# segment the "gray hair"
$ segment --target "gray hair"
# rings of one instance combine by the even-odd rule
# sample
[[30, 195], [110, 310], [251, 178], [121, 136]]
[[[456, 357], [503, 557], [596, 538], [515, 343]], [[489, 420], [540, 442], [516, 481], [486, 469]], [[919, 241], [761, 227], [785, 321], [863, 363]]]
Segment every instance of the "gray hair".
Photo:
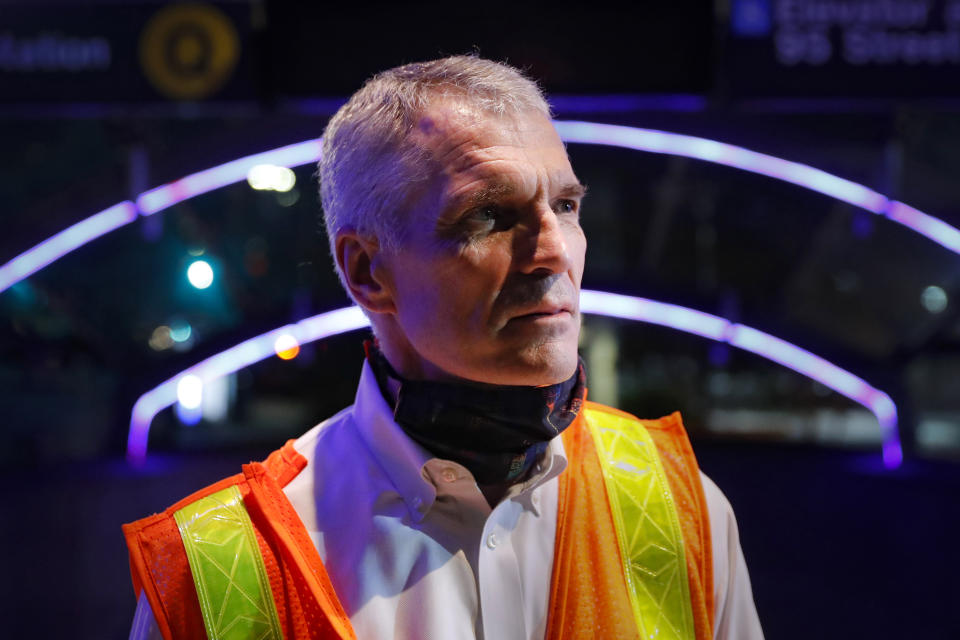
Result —
[[330, 120], [326, 127], [318, 170], [324, 219], [335, 262], [335, 237], [340, 229], [349, 226], [364, 234], [375, 236], [384, 248], [397, 250], [404, 234], [403, 218], [419, 189], [430, 176], [429, 157], [423, 149], [409, 140], [409, 134], [424, 111], [434, 100], [453, 97], [483, 112], [502, 116], [534, 111], [550, 116], [549, 107], [538, 85], [512, 66], [472, 56], [454, 56], [432, 61], [408, 64], [382, 72], [369, 79]]

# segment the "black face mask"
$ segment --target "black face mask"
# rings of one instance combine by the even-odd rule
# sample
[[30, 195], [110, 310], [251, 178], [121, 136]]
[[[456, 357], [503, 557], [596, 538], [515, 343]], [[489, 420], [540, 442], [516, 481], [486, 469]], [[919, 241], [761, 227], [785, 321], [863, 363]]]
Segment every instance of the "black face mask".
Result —
[[[571, 378], [561, 383], [542, 387], [480, 385], [412, 380], [406, 380], [399, 376], [379, 350], [371, 343], [367, 343], [367, 356], [387, 403], [394, 406], [394, 418], [408, 435], [435, 456], [457, 462], [469, 469], [479, 484], [494, 484], [514, 481], [525, 476], [546, 450], [549, 441], [569, 426], [577, 416], [585, 398], [585, 374], [582, 360]], [[395, 403], [388, 390], [389, 378], [400, 384]]]

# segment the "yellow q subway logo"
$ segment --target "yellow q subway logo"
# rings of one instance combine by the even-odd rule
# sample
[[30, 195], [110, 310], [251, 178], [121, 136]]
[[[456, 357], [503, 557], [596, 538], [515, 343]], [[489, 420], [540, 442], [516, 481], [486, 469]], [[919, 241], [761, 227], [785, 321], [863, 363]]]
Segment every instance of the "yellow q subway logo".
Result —
[[178, 100], [198, 100], [212, 95], [229, 79], [236, 65], [239, 54], [239, 44], [236, 30], [228, 17], [214, 6], [196, 3], [184, 3], [164, 7], [149, 20], [141, 35], [139, 49], [141, 64], [149, 81], [163, 96]]

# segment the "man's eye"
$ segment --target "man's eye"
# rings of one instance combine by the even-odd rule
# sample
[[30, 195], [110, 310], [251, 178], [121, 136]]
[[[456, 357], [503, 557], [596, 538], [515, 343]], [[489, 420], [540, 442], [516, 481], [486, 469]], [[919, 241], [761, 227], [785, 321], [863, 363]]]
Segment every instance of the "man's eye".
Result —
[[568, 213], [575, 213], [579, 210], [576, 201], [564, 199], [557, 202], [554, 207], [554, 211], [559, 214]]
[[471, 211], [470, 216], [472, 219], [486, 221], [494, 221], [501, 216], [501, 208], [495, 205], [485, 205]]
[[506, 207], [496, 204], [487, 204], [472, 209], [465, 217], [466, 221], [475, 225], [480, 225], [491, 228], [493, 230], [501, 230], [509, 227], [513, 224], [516, 213], [508, 207]]

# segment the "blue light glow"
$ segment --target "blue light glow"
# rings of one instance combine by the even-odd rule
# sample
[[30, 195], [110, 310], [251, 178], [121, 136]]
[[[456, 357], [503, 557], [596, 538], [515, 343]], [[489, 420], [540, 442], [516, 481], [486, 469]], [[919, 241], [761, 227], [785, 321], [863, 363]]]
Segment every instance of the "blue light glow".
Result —
[[188, 341], [192, 335], [192, 328], [190, 324], [185, 322], [181, 322], [177, 323], [173, 323], [169, 330], [169, 336], [172, 341], [178, 343], [182, 343]]
[[772, 27], [772, 20], [770, 0], [734, 0], [730, 9], [730, 19], [731, 31], [735, 34], [742, 37], [761, 38], [769, 35]]
[[[890, 397], [854, 375], [811, 353], [769, 334], [696, 310], [638, 297], [583, 289], [581, 293], [581, 312], [656, 324], [731, 344], [778, 363], [827, 386], [865, 407], [877, 417], [884, 436], [883, 463], [892, 469], [900, 465], [903, 457], [898, 435], [896, 408]], [[128, 438], [127, 458], [134, 464], [142, 463], [146, 456], [150, 426], [156, 414], [177, 401], [178, 386], [185, 380], [194, 378], [204, 384], [273, 355], [278, 341], [292, 339], [300, 345], [322, 338], [368, 326], [369, 322], [357, 306], [324, 313], [252, 338], [191, 367], [140, 397], [134, 406]]]
[[214, 279], [214, 273], [212, 268], [208, 262], [204, 260], [196, 260], [189, 265], [187, 272], [187, 277], [191, 285], [198, 289], [202, 290], [210, 287]]
[[195, 426], [203, 419], [203, 411], [200, 406], [191, 408], [189, 408], [178, 402], [175, 407], [175, 412], [180, 422], [187, 426]]

